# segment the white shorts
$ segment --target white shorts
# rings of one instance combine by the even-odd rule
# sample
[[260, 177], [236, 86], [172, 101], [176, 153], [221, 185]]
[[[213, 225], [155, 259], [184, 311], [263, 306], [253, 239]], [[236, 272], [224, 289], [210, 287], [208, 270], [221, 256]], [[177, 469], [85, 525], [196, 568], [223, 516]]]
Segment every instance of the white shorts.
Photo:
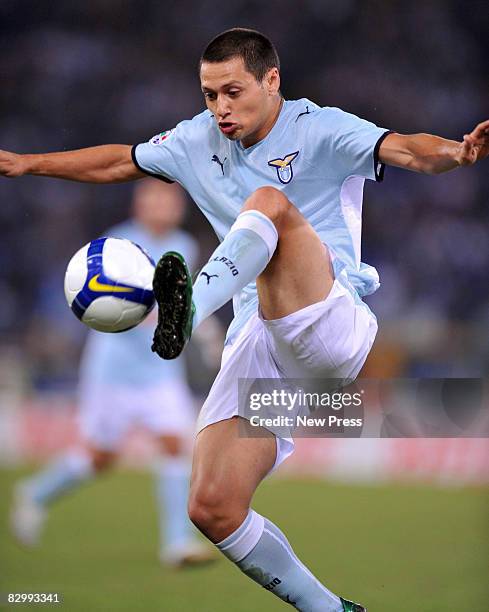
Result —
[[[336, 279], [328, 296], [321, 302], [313, 304], [280, 319], [274, 320], [264, 320], [258, 312], [249, 319], [232, 344], [226, 346], [223, 353], [221, 367], [198, 418], [197, 431], [222, 420], [228, 419], [238, 414], [238, 378], [312, 378], [355, 379], [366, 359], [376, 336], [377, 322], [375, 317], [365, 304]], [[294, 444], [292, 438], [277, 438], [277, 454], [274, 469], [293, 452]]]
[[178, 381], [169, 381], [155, 386], [135, 387], [88, 385], [81, 387], [79, 401], [79, 424], [83, 437], [96, 448], [109, 451], [116, 450], [123, 437], [132, 425], [140, 425], [156, 435], [173, 435], [188, 437], [192, 432], [196, 416], [193, 396], [185, 383]]

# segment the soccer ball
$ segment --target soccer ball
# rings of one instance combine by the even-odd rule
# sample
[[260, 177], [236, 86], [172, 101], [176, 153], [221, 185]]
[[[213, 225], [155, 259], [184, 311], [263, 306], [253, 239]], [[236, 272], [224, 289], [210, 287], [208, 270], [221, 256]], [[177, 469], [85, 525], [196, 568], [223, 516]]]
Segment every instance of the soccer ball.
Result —
[[65, 274], [64, 291], [69, 306], [75, 315], [84, 323], [95, 330], [105, 332], [120, 332], [133, 328], [143, 320], [153, 308], [155, 301], [152, 289], [152, 283], [155, 264], [146, 251], [130, 240], [110, 237], [104, 237], [92, 241], [80, 249], [70, 260]]

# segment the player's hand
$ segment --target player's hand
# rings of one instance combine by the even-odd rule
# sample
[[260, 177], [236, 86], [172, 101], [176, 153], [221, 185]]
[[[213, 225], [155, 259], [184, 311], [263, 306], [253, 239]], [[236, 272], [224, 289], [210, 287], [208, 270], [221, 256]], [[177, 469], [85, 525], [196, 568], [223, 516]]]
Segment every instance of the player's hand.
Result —
[[477, 127], [469, 134], [464, 135], [464, 139], [460, 146], [458, 161], [461, 166], [471, 165], [485, 158], [489, 155], [489, 119], [475, 126]]
[[22, 154], [21, 155], [2, 150], [0, 150], [0, 176], [4, 176], [10, 178], [21, 176], [26, 173], [26, 169]]

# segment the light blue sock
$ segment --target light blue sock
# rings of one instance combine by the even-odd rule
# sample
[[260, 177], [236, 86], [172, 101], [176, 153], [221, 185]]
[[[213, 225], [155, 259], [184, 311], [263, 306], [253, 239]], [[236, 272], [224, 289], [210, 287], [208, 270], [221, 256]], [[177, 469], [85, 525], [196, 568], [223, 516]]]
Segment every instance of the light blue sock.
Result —
[[249, 210], [240, 214], [222, 242], [212, 255], [209, 261], [202, 269], [193, 287], [193, 300], [196, 310], [193, 321], [194, 330], [203, 320], [222, 306], [249, 283], [254, 281], [259, 274], [263, 271], [274, 253], [278, 240], [278, 233], [272, 221], [264, 214], [256, 210]]
[[76, 488], [93, 476], [94, 472], [90, 456], [80, 451], [71, 451], [55, 459], [38, 473], [23, 482], [22, 485], [35, 502], [41, 505], [47, 505], [60, 496]]
[[319, 582], [301, 562], [294, 553], [284, 534], [272, 523], [251, 509], [244, 522], [235, 532], [216, 546], [249, 577], [284, 601], [304, 612], [342, 612], [343, 608], [340, 599]]
[[154, 468], [157, 495], [160, 533], [160, 544], [161, 552], [174, 552], [194, 541], [195, 531], [188, 517], [187, 506], [191, 466], [190, 461], [187, 457], [168, 457], [156, 462]]

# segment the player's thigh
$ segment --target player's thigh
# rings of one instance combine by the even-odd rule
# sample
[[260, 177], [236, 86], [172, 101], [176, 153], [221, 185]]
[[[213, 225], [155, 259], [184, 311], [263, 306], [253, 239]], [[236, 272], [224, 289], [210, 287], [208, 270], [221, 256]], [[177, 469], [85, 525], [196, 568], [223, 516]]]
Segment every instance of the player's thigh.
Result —
[[208, 426], [199, 433], [195, 442], [191, 484], [191, 503], [207, 506], [224, 506], [231, 511], [240, 510], [245, 516], [257, 486], [272, 469], [275, 463], [277, 446], [274, 434], [262, 429], [258, 438], [256, 428], [251, 428], [247, 422], [240, 417], [233, 417]]
[[330, 292], [334, 279], [329, 252], [311, 225], [283, 193], [274, 188], [262, 188], [253, 194], [246, 203], [244, 209], [258, 209], [274, 221], [279, 235], [277, 248], [267, 267], [257, 279], [257, 287], [261, 310], [265, 319], [278, 319], [325, 299]]

